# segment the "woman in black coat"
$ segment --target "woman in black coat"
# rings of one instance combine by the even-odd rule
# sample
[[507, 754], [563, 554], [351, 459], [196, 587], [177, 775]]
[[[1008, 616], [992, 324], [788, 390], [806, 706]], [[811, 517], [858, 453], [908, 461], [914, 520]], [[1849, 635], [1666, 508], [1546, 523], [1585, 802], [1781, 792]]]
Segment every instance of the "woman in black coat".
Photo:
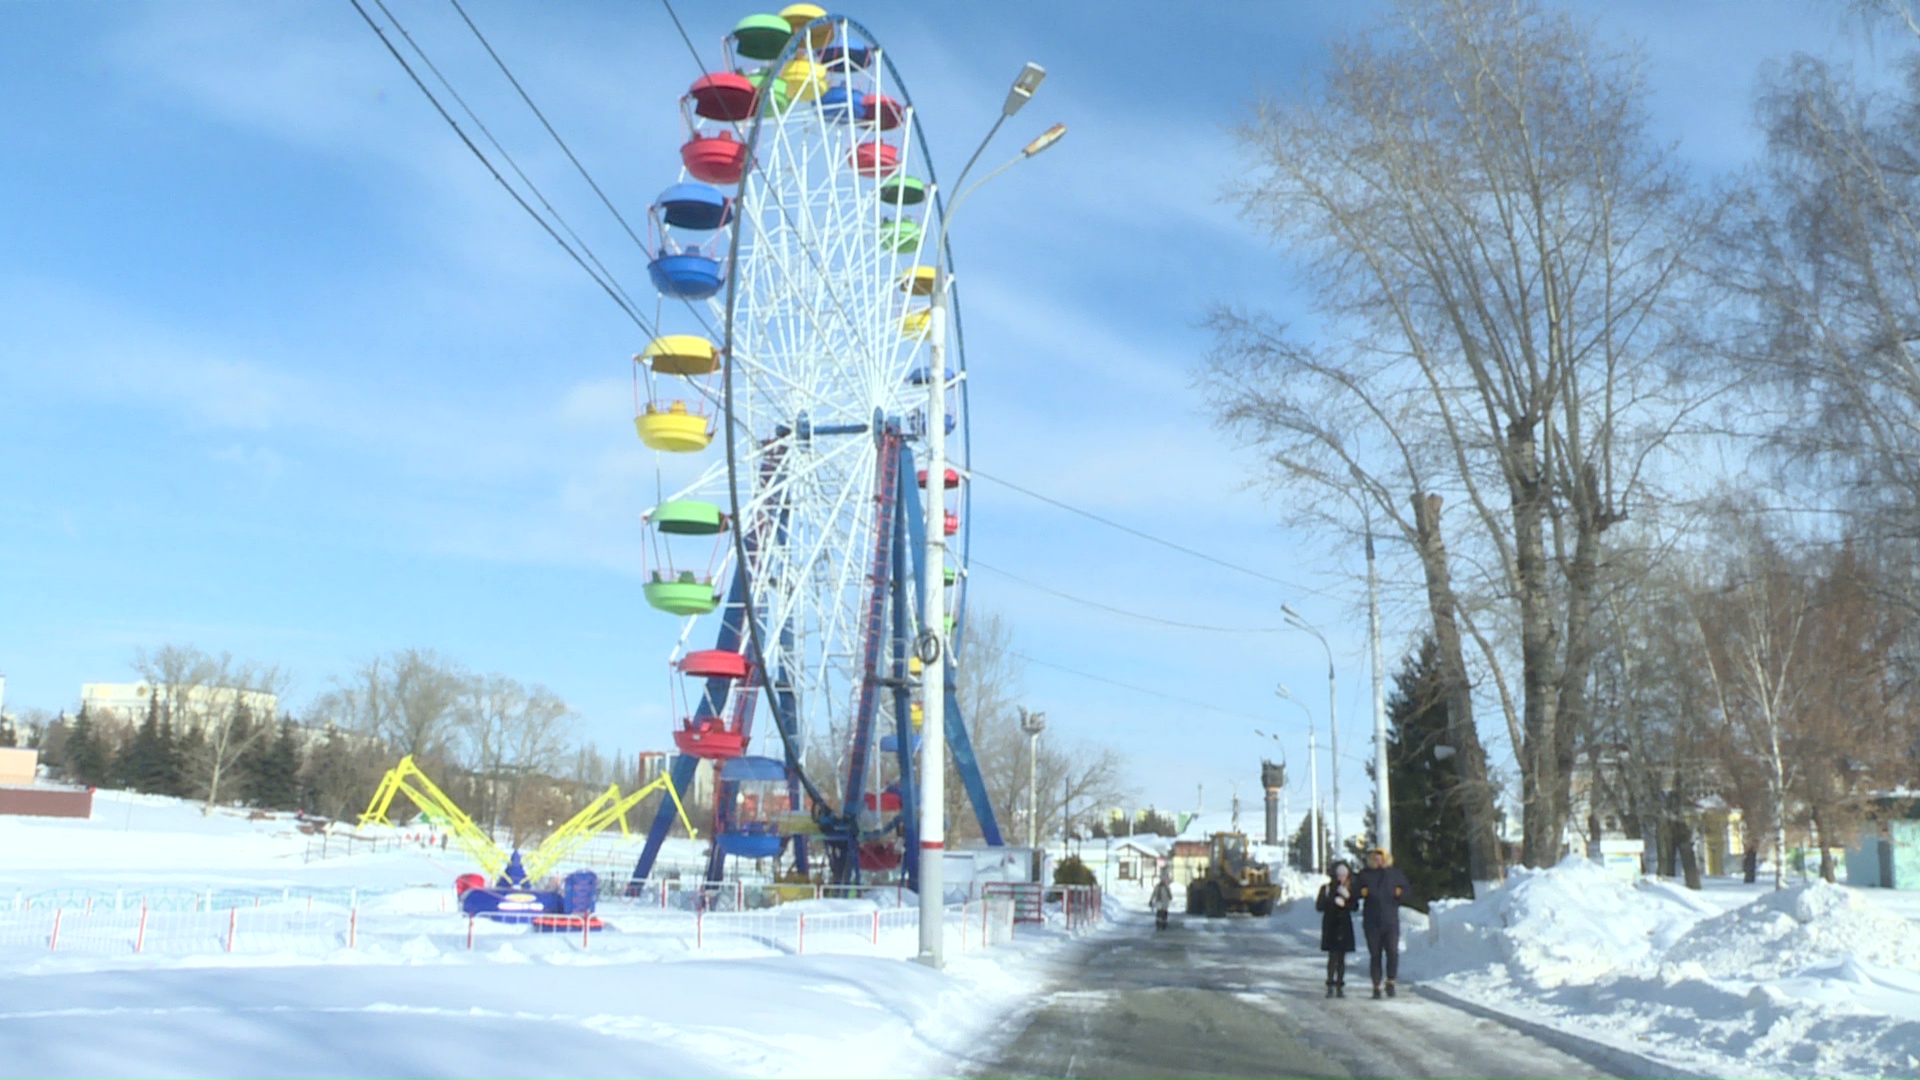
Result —
[[1329, 869], [1329, 881], [1320, 888], [1315, 908], [1322, 913], [1321, 949], [1327, 953], [1326, 993], [1328, 997], [1344, 997], [1344, 976], [1347, 954], [1355, 951], [1356, 941], [1352, 918], [1355, 902], [1351, 869], [1346, 861], [1335, 861]]

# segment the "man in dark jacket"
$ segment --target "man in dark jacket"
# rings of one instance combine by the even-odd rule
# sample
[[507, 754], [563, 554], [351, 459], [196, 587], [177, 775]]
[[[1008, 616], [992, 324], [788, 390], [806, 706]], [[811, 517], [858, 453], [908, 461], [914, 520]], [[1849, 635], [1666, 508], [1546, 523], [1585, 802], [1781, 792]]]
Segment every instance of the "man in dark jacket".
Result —
[[1403, 899], [1410, 898], [1410, 885], [1404, 873], [1393, 866], [1390, 853], [1381, 847], [1369, 852], [1369, 867], [1356, 877], [1357, 891], [1363, 902], [1362, 922], [1370, 957], [1370, 969], [1374, 999], [1381, 999], [1383, 959], [1385, 971], [1385, 995], [1394, 998], [1398, 964], [1399, 942], [1399, 909]]

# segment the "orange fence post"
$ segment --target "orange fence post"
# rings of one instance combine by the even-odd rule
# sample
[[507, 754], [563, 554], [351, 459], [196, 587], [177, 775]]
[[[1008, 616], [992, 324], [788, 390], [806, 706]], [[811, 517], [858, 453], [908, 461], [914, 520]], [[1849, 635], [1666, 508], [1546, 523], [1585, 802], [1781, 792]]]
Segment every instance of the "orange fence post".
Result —
[[144, 897], [143, 897], [138, 926], [136, 934], [135, 949], [136, 954], [140, 954], [143, 950], [148, 914], [148, 909]]
[[57, 951], [57, 946], [62, 919], [63, 909], [57, 907], [50, 938], [50, 951]]

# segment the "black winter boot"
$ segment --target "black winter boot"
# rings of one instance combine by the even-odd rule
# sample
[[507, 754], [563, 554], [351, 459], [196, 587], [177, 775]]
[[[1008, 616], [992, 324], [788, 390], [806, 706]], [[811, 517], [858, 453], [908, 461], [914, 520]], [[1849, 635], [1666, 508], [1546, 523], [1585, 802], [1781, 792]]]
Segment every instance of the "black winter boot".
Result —
[[1344, 999], [1344, 983], [1336, 983], [1334, 990], [1334, 996]]
[[1326, 985], [1326, 998], [1334, 998], [1336, 991], [1336, 984], [1329, 980]]
[[1377, 983], [1373, 985], [1372, 992], [1372, 998], [1379, 1001], [1382, 997], [1382, 990], [1380, 984]]
[[1396, 995], [1395, 982], [1391, 979], [1386, 982], [1385, 986], [1386, 996], [1393, 999]]

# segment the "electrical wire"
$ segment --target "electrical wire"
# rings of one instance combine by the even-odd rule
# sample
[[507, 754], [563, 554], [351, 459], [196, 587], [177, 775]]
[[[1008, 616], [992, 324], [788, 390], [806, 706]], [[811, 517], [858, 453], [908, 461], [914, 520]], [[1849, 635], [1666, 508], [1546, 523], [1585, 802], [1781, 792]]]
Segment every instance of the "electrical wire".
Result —
[[508, 81], [585, 181], [633, 242], [644, 251], [645, 244], [605, 193], [513, 74], [487, 38], [470, 17], [459, 0], [450, 0], [452, 6]]
[[[359, 0], [348, 0], [443, 120], [495, 180], [514, 200], [601, 288], [624, 314], [649, 337], [656, 336], [649, 325], [614, 282], [601, 276], [559, 233], [500, 172], [496, 166], [464, 130], [395, 45], [383, 27], [373, 18]], [[399, 32], [431, 68], [431, 63], [384, 4], [374, 0]]]
[[1229, 627], [1182, 622], [1117, 607], [1071, 594], [1031, 580], [991, 565], [975, 557], [969, 560], [968, 571], [983, 569], [1026, 587], [1067, 601], [1110, 613], [1147, 622], [1185, 630], [1237, 634], [1285, 633], [1293, 631], [1293, 627]]
[[1223, 707], [1093, 674], [1041, 659], [1016, 651], [1011, 651], [1010, 655], [1027, 662], [1093, 681], [1113, 686], [1133, 692], [1179, 703], [1190, 707], [1249, 719], [1261, 722], [1269, 722], [1270, 718], [1239, 710]]
[[704, 74], [707, 70], [706, 66], [674, 9], [670, 0], [662, 0], [663, 5], [696, 65]]
[[1042, 502], [1136, 537], [1198, 559], [1301, 593], [1330, 598], [1337, 598], [1332, 592], [1300, 585], [1249, 567], [1234, 563], [1124, 524], [982, 471], [976, 467], [969, 470], [970, 476], [992, 482]]
[[[422, 61], [512, 171], [539, 202], [552, 219], [593, 265], [631, 311], [637, 314], [638, 306], [612, 273], [546, 197], [535, 182], [530, 178], [448, 79], [382, 0], [374, 1]], [[481, 41], [491, 55], [491, 46], [481, 36]], [[494, 59], [505, 73], [504, 65], [495, 54]], [[506, 72], [509, 82], [513, 81], [512, 73]]]

